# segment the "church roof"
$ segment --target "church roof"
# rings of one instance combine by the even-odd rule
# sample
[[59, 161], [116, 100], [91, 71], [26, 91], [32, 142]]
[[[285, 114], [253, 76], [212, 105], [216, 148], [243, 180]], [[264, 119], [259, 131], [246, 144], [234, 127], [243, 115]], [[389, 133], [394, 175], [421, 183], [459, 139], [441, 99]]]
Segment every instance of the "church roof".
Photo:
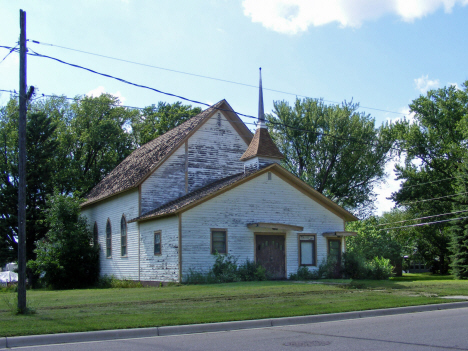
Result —
[[236, 187], [264, 173], [269, 171], [273, 172], [291, 185], [341, 218], [346, 221], [354, 221], [359, 220], [355, 216], [334, 202], [323, 195], [279, 165], [275, 163], [262, 168], [236, 174], [216, 181], [204, 187], [182, 196], [142, 215], [128, 222], [143, 221], [174, 215], [183, 212]]
[[232, 124], [234, 128], [238, 130], [240, 135], [248, 144], [251, 140], [251, 133], [232, 109], [225, 99], [220, 101], [192, 118], [155, 139], [143, 145], [134, 151], [127, 157], [89, 192], [86, 197], [86, 201], [81, 206], [83, 207], [130, 189], [134, 188], [144, 181], [155, 169], [181, 145], [207, 120], [217, 111], [222, 111]]
[[281, 159], [284, 157], [276, 145], [273, 141], [269, 133], [267, 128], [258, 128], [249, 146], [245, 152], [239, 160], [244, 161], [250, 159], [254, 157], [265, 157]]

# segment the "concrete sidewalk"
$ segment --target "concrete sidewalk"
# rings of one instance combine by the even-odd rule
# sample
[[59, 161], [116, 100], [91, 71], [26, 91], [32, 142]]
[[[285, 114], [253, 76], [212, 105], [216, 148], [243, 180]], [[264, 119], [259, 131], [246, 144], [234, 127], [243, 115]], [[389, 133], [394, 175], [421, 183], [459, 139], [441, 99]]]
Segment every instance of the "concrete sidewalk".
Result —
[[279, 326], [325, 322], [342, 320], [410, 313], [459, 308], [468, 307], [468, 302], [455, 302], [449, 303], [384, 309], [317, 315], [253, 320], [202, 324], [146, 328], [126, 329], [71, 333], [39, 335], [30, 336], [4, 337], [0, 338], [0, 349], [30, 346], [96, 341], [162, 336], [210, 332], [238, 330], [243, 329], [272, 327]]

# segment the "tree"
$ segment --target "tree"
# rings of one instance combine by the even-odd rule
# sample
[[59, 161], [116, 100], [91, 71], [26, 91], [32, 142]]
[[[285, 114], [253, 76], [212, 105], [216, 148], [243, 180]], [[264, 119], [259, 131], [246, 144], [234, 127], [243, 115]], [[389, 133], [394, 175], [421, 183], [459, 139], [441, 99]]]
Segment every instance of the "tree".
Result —
[[[57, 145], [54, 123], [43, 113], [28, 113], [26, 136], [27, 140], [27, 163], [28, 167], [26, 181], [27, 188], [26, 195], [26, 204], [27, 208], [26, 219], [26, 260], [34, 259], [34, 242], [44, 237], [47, 230], [44, 221], [44, 214], [42, 210], [45, 206], [46, 196], [53, 191], [53, 178], [55, 171], [55, 153]], [[2, 152], [0, 169], [2, 174], [0, 186], [0, 227], [2, 231], [2, 257], [0, 261], [6, 261], [17, 260], [17, 216], [18, 176], [17, 159], [18, 155], [17, 144], [17, 123], [18, 117], [16, 101], [12, 101], [4, 111], [0, 135], [2, 139], [0, 148]]]
[[156, 106], [154, 104], [143, 109], [142, 113], [132, 126], [138, 145], [142, 145], [154, 139], [181, 124], [192, 117], [200, 113], [202, 110], [198, 107], [192, 108], [192, 105], [184, 105], [180, 102], [176, 102], [172, 104], [160, 102]]
[[286, 101], [275, 101], [273, 113], [267, 116], [272, 137], [285, 157], [283, 163], [284, 167], [317, 190], [347, 209], [362, 215], [368, 215], [372, 211], [375, 194], [373, 190], [375, 185], [380, 182], [384, 175], [384, 167], [390, 156], [391, 147], [394, 140], [394, 134], [390, 125], [386, 124], [376, 129], [374, 119], [363, 113], [358, 113], [359, 104], [345, 102], [340, 105], [327, 105], [321, 100], [307, 98], [302, 100], [296, 99], [294, 106], [290, 106]]
[[67, 289], [87, 287], [96, 283], [99, 276], [99, 246], [93, 242], [93, 237], [85, 218], [80, 215], [79, 199], [56, 193], [48, 199], [49, 207], [47, 211], [46, 221], [49, 229], [45, 237], [37, 242], [36, 252], [37, 256], [36, 260], [28, 261], [28, 266], [37, 274], [42, 274], [42, 279], [46, 285], [58, 289]]
[[[410, 214], [412, 218], [418, 218], [449, 213], [457, 201], [453, 195], [456, 194], [456, 179], [459, 168], [463, 163], [463, 157], [466, 152], [466, 136], [462, 133], [461, 126], [468, 113], [468, 89], [466, 81], [463, 90], [458, 90], [453, 86], [429, 91], [426, 96], [421, 96], [413, 101], [409, 108], [414, 114], [414, 122], [404, 121], [397, 126], [399, 144], [406, 154], [404, 165], [396, 167], [398, 179], [404, 180], [403, 184], [399, 191], [392, 194], [392, 199], [402, 208]], [[417, 234], [417, 250], [424, 259], [432, 263], [434, 272], [447, 273], [449, 262], [450, 222], [444, 222], [431, 225], [422, 226], [415, 230]]]
[[68, 128], [63, 132], [61, 149], [62, 175], [63, 186], [69, 192], [75, 192], [80, 195], [84, 195], [89, 191], [136, 148], [130, 131], [132, 121], [138, 114], [138, 110], [130, 110], [118, 105], [119, 99], [109, 94], [103, 94], [98, 97], [88, 97], [78, 98], [71, 104], [72, 118], [68, 123]]

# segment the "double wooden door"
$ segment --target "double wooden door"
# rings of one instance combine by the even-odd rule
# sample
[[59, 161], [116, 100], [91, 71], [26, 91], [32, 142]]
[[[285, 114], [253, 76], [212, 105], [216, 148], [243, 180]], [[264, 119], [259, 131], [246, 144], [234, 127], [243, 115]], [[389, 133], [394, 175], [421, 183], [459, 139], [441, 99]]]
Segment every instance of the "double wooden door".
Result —
[[256, 240], [256, 262], [262, 265], [272, 279], [281, 279], [286, 278], [285, 259], [285, 235], [280, 235], [258, 234], [255, 236]]

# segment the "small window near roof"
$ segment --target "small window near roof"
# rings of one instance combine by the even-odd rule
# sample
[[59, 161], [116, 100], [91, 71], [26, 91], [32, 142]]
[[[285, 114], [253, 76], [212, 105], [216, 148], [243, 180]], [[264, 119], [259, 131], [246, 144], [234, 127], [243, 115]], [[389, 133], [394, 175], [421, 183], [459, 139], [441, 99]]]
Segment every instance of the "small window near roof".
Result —
[[161, 253], [161, 231], [155, 231], [154, 234], [154, 255], [160, 255]]
[[227, 252], [227, 231], [223, 229], [212, 229], [211, 232], [211, 253], [214, 254], [218, 253], [221, 254], [226, 254]]
[[122, 215], [121, 222], [121, 256], [127, 256], [127, 223], [124, 215]]
[[107, 220], [106, 229], [106, 256], [107, 258], [111, 258], [112, 256], [112, 235], [110, 219]]
[[300, 263], [299, 261], [300, 266], [316, 266], [316, 244], [315, 240], [316, 236], [314, 235], [299, 235], [299, 256]]

